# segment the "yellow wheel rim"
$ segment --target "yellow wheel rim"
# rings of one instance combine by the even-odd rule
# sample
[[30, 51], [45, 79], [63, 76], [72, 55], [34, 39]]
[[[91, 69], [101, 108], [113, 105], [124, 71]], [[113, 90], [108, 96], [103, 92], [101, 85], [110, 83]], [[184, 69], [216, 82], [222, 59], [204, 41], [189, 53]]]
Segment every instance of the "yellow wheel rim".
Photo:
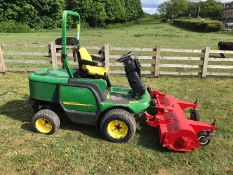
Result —
[[52, 123], [48, 120], [44, 118], [39, 118], [38, 120], [37, 118], [35, 125], [37, 130], [42, 133], [46, 134], [50, 132], [51, 132], [52, 128]]
[[128, 132], [128, 128], [127, 124], [123, 121], [119, 120], [114, 120], [110, 122], [107, 127], [108, 134], [113, 138], [118, 139], [124, 138], [127, 134]]

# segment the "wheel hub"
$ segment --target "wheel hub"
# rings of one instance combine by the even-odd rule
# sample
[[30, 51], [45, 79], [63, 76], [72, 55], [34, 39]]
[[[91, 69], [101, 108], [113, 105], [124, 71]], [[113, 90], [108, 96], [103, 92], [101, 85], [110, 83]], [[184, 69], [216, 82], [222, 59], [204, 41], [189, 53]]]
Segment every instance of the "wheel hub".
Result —
[[110, 122], [107, 127], [108, 134], [112, 137], [116, 139], [120, 139], [125, 137], [126, 136], [128, 132], [128, 128], [127, 124], [123, 121], [119, 120], [114, 120]]
[[37, 118], [35, 125], [36, 123], [36, 127], [39, 132], [47, 134], [47, 133], [51, 132], [52, 128], [52, 123], [48, 120], [44, 118], [39, 118], [38, 120]]
[[119, 131], [123, 128], [120, 126], [120, 124], [116, 125], [115, 124], [115, 129]]

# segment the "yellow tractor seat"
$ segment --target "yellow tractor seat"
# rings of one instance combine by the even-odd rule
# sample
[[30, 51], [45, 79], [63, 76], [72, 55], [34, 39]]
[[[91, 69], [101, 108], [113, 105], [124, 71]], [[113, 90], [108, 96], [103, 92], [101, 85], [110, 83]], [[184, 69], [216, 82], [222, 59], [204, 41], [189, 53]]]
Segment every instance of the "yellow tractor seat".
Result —
[[80, 61], [82, 65], [82, 69], [83, 69], [90, 75], [96, 75], [103, 76], [107, 74], [108, 73], [108, 69], [103, 67], [97, 66], [98, 63], [97, 63], [93, 61], [91, 56], [86, 49], [86, 48], [81, 47], [79, 50], [80, 56], [81, 61], [80, 59]]
[[108, 73], [108, 69], [104, 68], [105, 67], [101, 67], [95, 66], [85, 65], [86, 70], [87, 70], [89, 75], [96, 75], [103, 76], [107, 74]]

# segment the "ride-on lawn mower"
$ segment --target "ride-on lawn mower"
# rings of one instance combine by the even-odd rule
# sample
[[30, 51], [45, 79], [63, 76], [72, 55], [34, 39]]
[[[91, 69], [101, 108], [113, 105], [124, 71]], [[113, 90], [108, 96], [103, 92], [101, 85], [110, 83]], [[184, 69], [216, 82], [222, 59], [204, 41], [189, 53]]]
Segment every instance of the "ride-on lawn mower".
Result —
[[[141, 82], [140, 73], [140, 60], [131, 58], [132, 51], [115, 60], [123, 63], [130, 87], [131, 88], [112, 86], [108, 76], [108, 69], [98, 66], [96, 62], [92, 61], [92, 58], [84, 47], [80, 47], [80, 17], [78, 13], [70, 11], [64, 11], [62, 22], [62, 58], [63, 68], [53, 69], [41, 69], [29, 75], [30, 95], [29, 101], [36, 113], [32, 119], [32, 123], [37, 131], [44, 134], [53, 134], [59, 127], [61, 114], [65, 114], [72, 122], [89, 125], [96, 125], [104, 138], [112, 142], [124, 142], [128, 141], [134, 136], [136, 129], [136, 122], [135, 118], [138, 116], [145, 116], [148, 125], [154, 127], [159, 128], [160, 138], [160, 143], [165, 147], [171, 150], [180, 151], [190, 151], [195, 149], [202, 145], [208, 144], [216, 128], [215, 124], [210, 125], [202, 123], [198, 121], [200, 117], [196, 109], [197, 103], [189, 103], [177, 100], [173, 97], [162, 93], [156, 90], [152, 91]], [[77, 38], [78, 42], [77, 47], [74, 52], [78, 60], [79, 69], [71, 69], [68, 60], [66, 46], [66, 27], [68, 15], [72, 15], [77, 17]], [[184, 114], [183, 110], [188, 107], [192, 107], [191, 118], [187, 119]]]

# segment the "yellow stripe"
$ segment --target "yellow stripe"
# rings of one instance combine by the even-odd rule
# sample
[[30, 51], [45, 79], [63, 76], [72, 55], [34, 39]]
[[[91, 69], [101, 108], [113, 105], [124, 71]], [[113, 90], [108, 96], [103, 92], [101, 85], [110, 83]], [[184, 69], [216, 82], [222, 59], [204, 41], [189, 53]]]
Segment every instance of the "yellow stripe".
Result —
[[89, 104], [83, 104], [72, 102], [63, 102], [63, 104], [67, 105], [80, 106], [89, 106], [90, 107], [95, 105]]
[[80, 32], [80, 24], [77, 24], [77, 32]]
[[128, 102], [131, 104], [138, 104], [140, 102], [136, 100]]

